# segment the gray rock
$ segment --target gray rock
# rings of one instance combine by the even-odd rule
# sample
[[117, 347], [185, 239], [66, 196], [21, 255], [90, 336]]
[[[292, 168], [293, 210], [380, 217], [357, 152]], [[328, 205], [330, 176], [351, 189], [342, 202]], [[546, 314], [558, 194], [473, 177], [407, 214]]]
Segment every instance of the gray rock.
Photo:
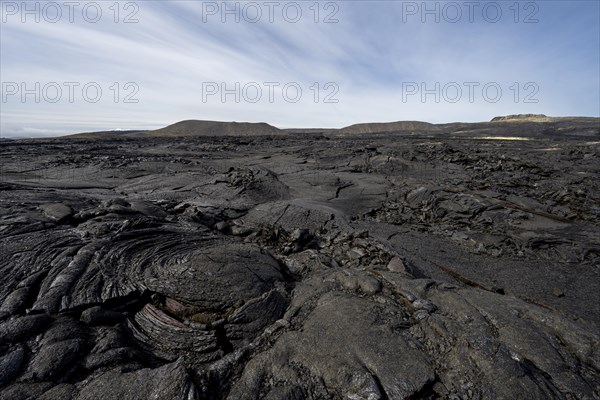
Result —
[[1, 306], [0, 311], [4, 311], [7, 312], [11, 315], [24, 311], [29, 297], [31, 289], [28, 287], [22, 287], [16, 289], [7, 296]]
[[51, 381], [60, 376], [68, 369], [72, 367], [73, 361], [80, 359], [80, 353], [84, 346], [82, 341], [78, 339], [72, 339], [42, 346], [29, 365], [28, 369], [23, 376], [24, 380], [45, 381]]
[[123, 314], [105, 309], [101, 307], [97, 306], [96, 307], [92, 307], [83, 311], [80, 317], [81, 321], [89, 325], [110, 325], [114, 324], [123, 320], [124, 318]]
[[71, 384], [63, 383], [64, 384], [59, 384], [55, 386], [37, 398], [37, 400], [71, 400], [75, 395], [77, 391], [76, 386]]
[[305, 240], [309, 237], [310, 233], [311, 232], [307, 229], [303, 228], [303, 229], [298, 228], [293, 231], [290, 235], [290, 240], [295, 242], [299, 242]]
[[35, 335], [41, 331], [52, 322], [52, 318], [46, 315], [28, 315], [30, 316], [25, 316], [6, 321], [0, 324], [0, 342], [18, 342], [27, 340], [31, 336]]
[[430, 313], [436, 310], [437, 308], [435, 305], [428, 300], [424, 299], [415, 299], [412, 303], [413, 308], [416, 310], [424, 310]]
[[133, 372], [121, 373], [116, 370], [109, 371], [95, 378], [81, 389], [74, 399], [79, 400], [95, 400], [100, 398], [108, 400], [167, 399], [198, 399], [198, 390], [185, 368], [179, 361], [154, 369], [143, 369]]
[[45, 332], [42, 338], [41, 343], [45, 345], [68, 340], [80, 340], [84, 341], [87, 340], [87, 331], [84, 326], [77, 320], [66, 317], [59, 317], [54, 320], [52, 324]]
[[393, 257], [389, 262], [387, 266], [387, 269], [393, 272], [403, 273], [407, 273], [408, 272], [405, 265], [404, 261], [399, 257]]
[[59, 203], [54, 203], [50, 204], [44, 204], [39, 207], [44, 213], [48, 217], [59, 222], [64, 220], [73, 215], [73, 210], [69, 206]]
[[[251, 399], [254, 392], [275, 393], [283, 387], [287, 390], [306, 390], [312, 393], [336, 393], [341, 398], [375, 398], [383, 396], [390, 398], [406, 398], [418, 392], [421, 388], [434, 379], [434, 370], [420, 353], [412, 348], [402, 337], [391, 332], [378, 317], [373, 305], [367, 301], [346, 296], [331, 294], [322, 297], [317, 306], [303, 325], [303, 331], [284, 333], [271, 349], [259, 355], [248, 363], [240, 380], [234, 387], [228, 398]], [[304, 377], [301, 386], [297, 379]], [[282, 382], [273, 386], [272, 382]]]
[[219, 230], [217, 231], [225, 232], [229, 230], [230, 228], [230, 224], [224, 221], [222, 221], [215, 224], [215, 229]]
[[237, 236], [245, 236], [249, 235], [253, 232], [250, 228], [237, 225], [235, 225], [231, 227], [231, 234]]
[[141, 354], [132, 348], [124, 347], [120, 347], [107, 350], [101, 353], [89, 354], [83, 361], [83, 367], [88, 370], [94, 370], [102, 367], [111, 366], [116, 366], [130, 362], [140, 358]]
[[0, 391], [0, 398], [10, 400], [26, 400], [37, 399], [54, 386], [54, 384], [49, 382], [37, 382], [35, 383], [16, 383], [11, 385]]
[[14, 348], [7, 353], [0, 357], [0, 387], [5, 386], [18, 376], [26, 353], [24, 347], [19, 345]]

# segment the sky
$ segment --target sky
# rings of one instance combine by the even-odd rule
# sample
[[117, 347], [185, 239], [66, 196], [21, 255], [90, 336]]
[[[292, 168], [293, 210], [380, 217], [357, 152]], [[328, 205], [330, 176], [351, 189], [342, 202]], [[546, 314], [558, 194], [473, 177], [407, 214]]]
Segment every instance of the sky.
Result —
[[502, 114], [539, 113], [554, 116], [600, 116], [600, 1], [313, 1], [33, 1], [1, 1], [0, 50], [0, 78], [2, 85], [0, 119], [1, 137], [31, 137], [54, 136], [80, 132], [121, 129], [155, 129], [185, 119], [266, 122], [281, 128], [337, 128], [357, 123], [418, 120], [436, 123], [485, 121]]

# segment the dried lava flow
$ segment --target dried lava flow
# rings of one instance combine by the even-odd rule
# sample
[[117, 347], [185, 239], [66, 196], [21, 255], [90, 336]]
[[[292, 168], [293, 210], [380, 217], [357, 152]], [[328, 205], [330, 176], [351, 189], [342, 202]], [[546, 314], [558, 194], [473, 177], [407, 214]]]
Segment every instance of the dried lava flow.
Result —
[[[2, 144], [3, 172], [0, 218], [0, 397], [10, 399], [223, 399], [229, 399], [572, 398], [600, 398], [598, 226], [598, 148], [582, 139], [547, 138], [519, 142], [438, 138], [380, 135], [371, 138], [315, 135], [307, 138], [147, 138]], [[561, 151], [539, 151], [560, 143]]]

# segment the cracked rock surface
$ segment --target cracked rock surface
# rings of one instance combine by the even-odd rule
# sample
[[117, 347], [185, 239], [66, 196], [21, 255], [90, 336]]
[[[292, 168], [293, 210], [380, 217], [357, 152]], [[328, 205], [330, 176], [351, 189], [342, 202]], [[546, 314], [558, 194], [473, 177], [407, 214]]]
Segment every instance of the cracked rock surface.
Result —
[[1, 399], [494, 399], [600, 399], [600, 154], [598, 134], [590, 135], [586, 126], [586, 135], [533, 135], [522, 140], [440, 134], [339, 134], [265, 137], [60, 139], [1, 143], [2, 175], [0, 186], [0, 394]]

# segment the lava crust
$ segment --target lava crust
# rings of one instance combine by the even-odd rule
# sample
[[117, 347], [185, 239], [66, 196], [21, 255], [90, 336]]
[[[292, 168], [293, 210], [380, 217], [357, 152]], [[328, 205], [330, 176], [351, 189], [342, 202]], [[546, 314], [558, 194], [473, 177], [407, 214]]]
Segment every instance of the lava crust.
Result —
[[499, 120], [476, 127], [417, 124], [359, 126], [340, 131], [244, 137], [189, 135], [114, 135], [0, 143], [2, 166], [0, 211], [0, 399], [456, 399], [600, 399], [600, 162], [598, 120], [556, 120], [534, 117]]

